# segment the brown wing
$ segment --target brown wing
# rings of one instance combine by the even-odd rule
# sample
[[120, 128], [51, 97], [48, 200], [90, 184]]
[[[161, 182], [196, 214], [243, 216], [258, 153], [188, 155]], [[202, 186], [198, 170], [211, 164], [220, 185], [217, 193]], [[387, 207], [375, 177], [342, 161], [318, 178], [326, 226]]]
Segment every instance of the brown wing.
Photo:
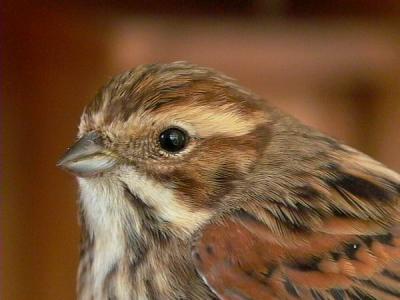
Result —
[[[329, 168], [334, 171], [322, 173], [311, 178], [314, 192], [308, 194], [306, 198], [293, 203], [302, 203], [301, 207], [296, 205], [270, 208], [268, 202], [244, 205], [241, 209], [205, 227], [194, 244], [192, 255], [196, 268], [204, 280], [219, 298], [224, 300], [293, 299], [367, 299], [400, 299], [400, 248], [399, 203], [400, 183], [398, 175], [370, 159], [356, 152], [351, 153], [357, 157], [341, 161], [339, 166], [330, 164]], [[307, 201], [314, 203], [306, 207]]]
[[296, 239], [278, 240], [267, 227], [243, 213], [219, 224], [209, 225], [195, 244], [193, 256], [196, 267], [206, 282], [221, 299], [360, 299], [400, 299], [400, 266], [397, 262], [400, 258], [400, 241], [398, 233], [394, 230], [385, 234], [364, 236], [356, 235], [332, 235], [318, 232], [299, 234]]

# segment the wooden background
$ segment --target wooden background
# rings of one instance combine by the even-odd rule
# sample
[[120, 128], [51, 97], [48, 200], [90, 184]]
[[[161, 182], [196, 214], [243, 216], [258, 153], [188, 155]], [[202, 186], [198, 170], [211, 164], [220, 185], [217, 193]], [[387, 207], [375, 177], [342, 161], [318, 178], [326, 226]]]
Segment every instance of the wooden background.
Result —
[[322, 1], [260, 1], [203, 1], [201, 5], [196, 1], [151, 1], [144, 3], [136, 1], [72, 1], [66, 4], [3, 1], [1, 11], [1, 123], [1, 276], [0, 299], [74, 299], [78, 248], [78, 228], [76, 220], [76, 186], [74, 178], [54, 167], [57, 160], [74, 138], [81, 111], [99, 86], [115, 74], [142, 63], [184, 60], [216, 68], [235, 78], [273, 103], [308, 123], [372, 155], [400, 172], [400, 140], [399, 136], [400, 114], [400, 76], [399, 1], [331, 1], [331, 6]]

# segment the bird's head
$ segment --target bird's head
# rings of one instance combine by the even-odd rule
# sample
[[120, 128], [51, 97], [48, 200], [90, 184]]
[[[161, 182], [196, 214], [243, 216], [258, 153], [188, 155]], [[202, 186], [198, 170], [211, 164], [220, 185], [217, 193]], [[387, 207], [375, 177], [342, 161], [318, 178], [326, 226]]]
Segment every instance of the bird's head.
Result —
[[92, 103], [87, 106], [82, 116], [79, 128], [78, 140], [67, 152], [58, 164], [64, 168], [77, 175], [83, 193], [92, 193], [95, 188], [100, 189], [105, 196], [124, 198], [109, 200], [119, 204], [128, 195], [151, 212], [157, 220], [190, 232], [211, 215], [213, 210], [224, 196], [233, 192], [255, 165], [268, 139], [268, 132], [265, 128], [268, 122], [261, 102], [252, 94], [239, 86], [230, 79], [214, 71], [185, 63], [178, 62], [170, 64], [141, 66], [113, 78], [106, 86], [102, 88]]

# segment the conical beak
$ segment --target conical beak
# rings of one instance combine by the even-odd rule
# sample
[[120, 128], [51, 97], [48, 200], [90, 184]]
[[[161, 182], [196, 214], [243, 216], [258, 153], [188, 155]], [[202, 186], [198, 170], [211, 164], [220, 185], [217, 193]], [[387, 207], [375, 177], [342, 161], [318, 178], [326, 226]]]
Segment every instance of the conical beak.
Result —
[[83, 177], [93, 176], [108, 170], [115, 166], [117, 162], [117, 158], [112, 156], [111, 153], [106, 151], [101, 137], [97, 132], [92, 132], [85, 135], [69, 148], [62, 158], [61, 158], [56, 165], [78, 176]]

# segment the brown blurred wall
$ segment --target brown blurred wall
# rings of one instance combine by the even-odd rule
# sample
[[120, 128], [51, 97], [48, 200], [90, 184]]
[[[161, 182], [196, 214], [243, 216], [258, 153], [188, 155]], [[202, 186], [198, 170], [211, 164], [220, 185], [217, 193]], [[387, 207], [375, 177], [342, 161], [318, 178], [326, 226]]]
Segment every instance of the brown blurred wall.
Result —
[[58, 158], [74, 138], [81, 111], [100, 85], [114, 74], [139, 64], [161, 61], [185, 60], [213, 67], [223, 71], [307, 123], [339, 138], [365, 151], [399, 171], [400, 167], [398, 128], [400, 124], [400, 69], [398, 23], [394, 18], [373, 20], [362, 18], [297, 19], [292, 17], [269, 19], [258, 13], [258, 5], [252, 7], [247, 14], [255, 14], [255, 18], [243, 16], [235, 9], [228, 19], [215, 16], [225, 16], [223, 11], [209, 18], [205, 12], [196, 14], [185, 12], [178, 16], [140, 14], [109, 5], [105, 11], [78, 1], [68, 5], [36, 6], [20, 2], [6, 2], [2, 10], [2, 19], [5, 24], [1, 45], [2, 59], [1, 194], [1, 282], [0, 299], [75, 299], [75, 274], [77, 265], [79, 232], [76, 220], [76, 185], [74, 179], [54, 167]]

